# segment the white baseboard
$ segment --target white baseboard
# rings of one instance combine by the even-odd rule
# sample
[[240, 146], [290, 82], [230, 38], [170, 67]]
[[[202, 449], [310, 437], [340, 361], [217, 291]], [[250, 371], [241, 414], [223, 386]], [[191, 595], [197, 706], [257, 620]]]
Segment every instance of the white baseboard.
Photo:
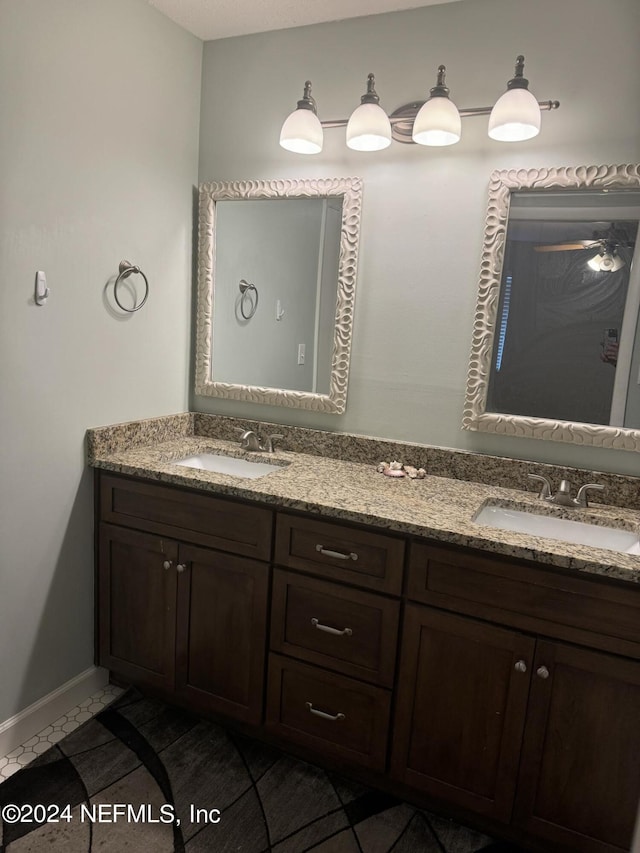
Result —
[[0, 757], [6, 755], [93, 694], [107, 686], [109, 679], [108, 669], [92, 666], [50, 693], [7, 720], [0, 724]]

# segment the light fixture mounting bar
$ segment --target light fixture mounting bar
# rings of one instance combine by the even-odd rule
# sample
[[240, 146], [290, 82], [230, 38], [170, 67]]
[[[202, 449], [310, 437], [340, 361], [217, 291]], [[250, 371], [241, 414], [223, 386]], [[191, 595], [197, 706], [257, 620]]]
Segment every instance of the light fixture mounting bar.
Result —
[[[404, 105], [396, 109], [389, 117], [392, 128], [392, 136], [397, 141], [410, 144], [414, 144], [412, 137], [412, 131], [413, 123], [418, 112], [426, 101], [416, 101]], [[482, 107], [460, 108], [459, 113], [462, 118], [475, 116], [488, 115], [492, 112], [492, 106]], [[348, 123], [348, 119], [337, 119], [333, 120], [320, 121], [322, 128], [334, 128], [345, 127]], [[559, 108], [560, 104], [558, 100], [537, 101], [541, 111], [551, 111]]]

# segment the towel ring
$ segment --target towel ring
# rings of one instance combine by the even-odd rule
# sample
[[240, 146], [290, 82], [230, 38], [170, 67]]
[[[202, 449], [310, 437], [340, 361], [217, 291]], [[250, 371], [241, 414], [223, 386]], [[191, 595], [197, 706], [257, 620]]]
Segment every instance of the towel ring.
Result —
[[[242, 295], [240, 302], [240, 310], [242, 317], [246, 320], [251, 319], [254, 315], [258, 306], [259, 297], [257, 289], [254, 284], [242, 279], [239, 284], [239, 288]], [[248, 313], [245, 313], [245, 299], [249, 299], [250, 308]], [[255, 301], [251, 301], [251, 299], [247, 294], [252, 291], [255, 295]]]
[[[139, 310], [144, 306], [149, 294], [149, 285], [147, 277], [137, 265], [133, 265], [128, 261], [124, 260], [119, 263], [119, 273], [115, 281], [113, 295], [118, 307], [122, 310], [128, 313], [133, 313]], [[145, 293], [140, 303], [132, 308], [127, 308], [120, 302], [117, 291], [118, 285], [132, 274], [140, 274], [144, 280], [145, 284]]]

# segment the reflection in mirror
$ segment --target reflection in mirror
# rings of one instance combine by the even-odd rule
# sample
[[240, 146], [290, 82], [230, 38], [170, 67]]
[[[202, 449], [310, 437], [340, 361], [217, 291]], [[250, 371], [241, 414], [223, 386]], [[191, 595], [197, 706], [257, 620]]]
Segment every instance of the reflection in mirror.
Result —
[[640, 450], [640, 323], [640, 264], [636, 248], [640, 213], [640, 180], [637, 166], [606, 166], [493, 173], [491, 183], [483, 259], [463, 426], [469, 429]]
[[361, 198], [361, 180], [353, 178], [300, 181], [253, 181], [202, 184], [200, 191], [196, 377], [196, 393], [339, 413], [345, 409], [355, 289]]
[[[237, 384], [262, 386], [329, 394], [331, 348], [335, 316], [342, 209], [342, 198], [295, 198], [271, 200], [221, 201], [217, 202], [212, 375], [212, 379]], [[251, 284], [242, 292], [239, 287], [241, 280]]]

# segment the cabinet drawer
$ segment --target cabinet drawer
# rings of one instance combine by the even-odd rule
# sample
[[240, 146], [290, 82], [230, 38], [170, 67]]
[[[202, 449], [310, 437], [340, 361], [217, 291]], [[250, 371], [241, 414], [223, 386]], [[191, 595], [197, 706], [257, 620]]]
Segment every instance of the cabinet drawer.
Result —
[[139, 529], [263, 560], [270, 559], [272, 527], [272, 513], [267, 509], [178, 488], [146, 483], [108, 475], [102, 475], [100, 489], [101, 520], [111, 523]]
[[342, 524], [280, 514], [277, 516], [275, 561], [282, 566], [307, 571], [327, 578], [370, 588], [396, 595], [401, 594], [404, 550], [403, 540]]
[[399, 614], [399, 602], [374, 593], [369, 593], [291, 572], [275, 569], [272, 598], [271, 646], [272, 650], [333, 669], [348, 675], [388, 687], [393, 685]]
[[391, 692], [272, 654], [269, 659], [269, 668], [266, 724], [268, 729], [290, 741], [362, 766], [380, 770], [385, 768]]
[[[407, 588], [408, 596], [417, 601], [509, 623], [515, 617], [520, 627], [527, 630], [537, 630], [580, 642], [585, 639], [578, 632], [587, 632], [640, 645], [640, 587], [631, 584], [625, 589], [580, 576], [577, 572], [541, 568], [480, 556], [459, 553], [440, 548], [414, 543], [411, 550]], [[640, 649], [626, 646], [621, 651], [637, 655]]]

